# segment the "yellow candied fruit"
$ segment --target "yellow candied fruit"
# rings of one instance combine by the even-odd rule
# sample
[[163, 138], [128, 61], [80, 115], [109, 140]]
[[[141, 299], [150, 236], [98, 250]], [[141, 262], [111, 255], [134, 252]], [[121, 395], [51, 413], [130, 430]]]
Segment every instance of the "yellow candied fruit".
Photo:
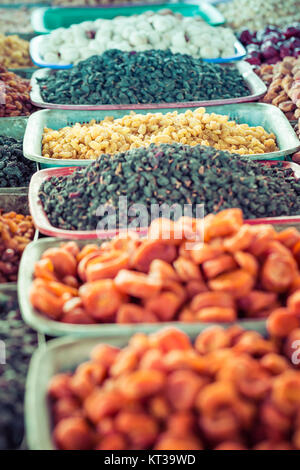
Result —
[[261, 154], [278, 150], [275, 135], [269, 133], [261, 126], [251, 127], [246, 124], [238, 124], [234, 121], [230, 121], [228, 116], [207, 113], [204, 107], [193, 110], [189, 110], [184, 113], [170, 112], [164, 115], [160, 113], [137, 114], [133, 112], [121, 118], [114, 119], [111, 115], [98, 123], [94, 120], [86, 124], [77, 123], [73, 126], [56, 130], [45, 128], [42, 141], [43, 149], [43, 155], [48, 155], [52, 158], [95, 159], [102, 153], [114, 154], [121, 151], [123, 152], [132, 148], [146, 147], [152, 143], [156, 144], [177, 142], [193, 146], [198, 144], [203, 145], [210, 145], [220, 150], [225, 150], [243, 155]]

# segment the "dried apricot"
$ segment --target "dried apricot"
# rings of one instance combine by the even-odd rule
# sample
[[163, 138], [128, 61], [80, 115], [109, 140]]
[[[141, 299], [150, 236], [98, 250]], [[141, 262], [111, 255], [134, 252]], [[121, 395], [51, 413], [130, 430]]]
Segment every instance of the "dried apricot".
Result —
[[139, 298], [147, 298], [152, 297], [158, 294], [162, 286], [162, 282], [159, 280], [143, 273], [139, 273], [127, 270], [121, 270], [116, 277], [114, 282], [117, 288], [122, 292], [129, 295]]
[[122, 304], [123, 298], [112, 280], [107, 279], [105, 280], [100, 280], [84, 284], [79, 290], [79, 294], [82, 300], [83, 304], [89, 315], [98, 320], [110, 319], [118, 310]]

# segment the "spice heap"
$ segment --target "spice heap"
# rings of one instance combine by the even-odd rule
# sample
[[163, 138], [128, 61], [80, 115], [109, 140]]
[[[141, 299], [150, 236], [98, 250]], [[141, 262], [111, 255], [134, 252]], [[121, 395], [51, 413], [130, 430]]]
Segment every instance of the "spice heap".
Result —
[[107, 116], [104, 120], [98, 123], [94, 120], [87, 124], [76, 123], [75, 125], [57, 130], [45, 128], [42, 141], [42, 155], [49, 158], [60, 159], [95, 159], [104, 153], [113, 154], [131, 149], [148, 146], [152, 143], [157, 144], [176, 142], [193, 146], [198, 144], [213, 147], [219, 150], [226, 150], [243, 155], [261, 154], [275, 151], [278, 149], [275, 135], [267, 132], [262, 126], [252, 127], [246, 124], [238, 124], [234, 121], [229, 121], [229, 116], [206, 112], [205, 108], [198, 108], [193, 111], [189, 110], [183, 113], [178, 112], [137, 114], [133, 112], [120, 118], [115, 119], [111, 116]]
[[203, 58], [231, 57], [235, 55], [235, 46], [236, 38], [231, 29], [220, 27], [216, 28], [206, 24], [200, 16], [186, 17], [176, 14], [169, 10], [161, 10], [156, 13], [149, 11], [139, 15], [123, 16], [117, 16], [111, 20], [99, 19], [95, 21], [89, 21], [73, 25], [69, 28], [59, 28], [48, 34], [40, 44], [40, 52], [44, 60], [49, 63], [62, 65], [78, 62], [94, 55], [98, 55], [110, 49], [118, 49], [124, 51], [143, 51], [153, 49], [165, 50], [169, 49], [174, 53], [181, 53]]
[[0, 296], [0, 332], [1, 344], [5, 344], [6, 362], [4, 365], [0, 360], [0, 450], [16, 449], [20, 447], [24, 436], [24, 395], [27, 371], [30, 359], [37, 345], [37, 336], [34, 331], [25, 326], [18, 308], [17, 302], [13, 301], [10, 296], [7, 296], [2, 293]]
[[275, 64], [285, 58], [291, 56], [296, 57], [300, 57], [300, 21], [299, 23], [295, 23], [282, 30], [273, 26], [267, 26], [264, 30], [256, 32], [251, 32], [248, 30], [243, 31], [240, 35], [239, 39], [246, 46], [247, 54], [246, 59], [251, 65], [258, 66], [264, 63], [271, 64]]
[[54, 422], [53, 441], [59, 449], [68, 450], [138, 450], [142, 449], [165, 450], [201, 450], [205, 449], [228, 450], [281, 450], [300, 449], [300, 371], [291, 362], [293, 340], [300, 338], [300, 329], [291, 334], [281, 343], [266, 339], [257, 332], [246, 331], [236, 325], [226, 330], [215, 326], [202, 332], [192, 344], [188, 336], [178, 329], [164, 329], [148, 336], [142, 333], [134, 335], [125, 349], [100, 344], [92, 350], [89, 361], [80, 364], [74, 372], [57, 374], [49, 383], [49, 395], [52, 405], [52, 414]]
[[118, 154], [112, 159], [107, 155], [103, 155], [99, 160], [84, 168], [75, 170], [70, 176], [53, 177], [42, 184], [39, 194], [44, 209], [52, 225], [66, 230], [95, 230], [100, 219], [95, 213], [99, 205], [109, 206], [116, 212], [121, 228], [123, 217], [127, 215], [119, 208], [119, 197], [127, 196], [128, 208], [135, 203], [144, 204], [150, 214], [152, 203], [172, 205], [176, 203], [182, 206], [192, 203], [194, 211], [197, 204], [205, 204], [205, 210], [209, 213], [231, 207], [240, 207], [247, 219], [288, 215], [296, 215], [300, 213], [300, 202], [299, 197], [300, 181], [295, 179], [293, 171], [279, 166], [269, 167], [254, 161], [224, 152], [218, 152], [212, 148], [198, 146], [192, 147], [175, 144], [165, 144], [158, 146], [152, 145], [146, 149], [142, 148]]
[[[182, 218], [175, 222], [165, 219], [157, 219], [151, 223], [147, 239], [139, 239], [135, 232], [100, 245], [87, 245], [80, 250], [75, 242], [64, 243], [60, 246], [51, 248], [44, 252], [40, 261], [35, 264], [35, 276], [30, 293], [30, 302], [38, 311], [56, 321], [85, 324], [102, 323], [152, 323], [178, 320], [184, 322], [233, 322], [240, 318], [266, 319], [269, 315], [288, 315], [299, 308], [299, 291], [300, 233], [293, 227], [277, 233], [271, 225], [244, 225], [242, 213], [239, 209], [227, 209], [215, 215], [210, 214], [205, 218], [203, 228], [200, 219]], [[300, 326], [300, 320], [293, 318], [295, 327]], [[201, 238], [204, 233], [204, 244]]]
[[37, 109], [31, 104], [30, 97], [30, 82], [27, 80], [20, 77], [12, 72], [8, 72], [5, 68], [0, 65], [0, 117], [10, 117], [28, 115]]
[[16, 282], [18, 273], [19, 264], [22, 254], [28, 243], [32, 242], [34, 235], [34, 228], [31, 217], [13, 212], [5, 213], [0, 209], [0, 283], [12, 282]]
[[35, 163], [27, 159], [23, 155], [23, 141], [12, 138], [0, 136], [0, 187], [17, 187], [28, 186], [32, 175], [35, 173], [36, 169]]
[[[11, 8], [7, 9], [1, 8], [0, 29], [0, 33], [4, 34], [5, 33], [10, 33], [18, 31], [18, 33], [29, 33], [33, 32], [33, 30], [30, 19], [31, 15], [31, 10], [27, 8], [23, 7], [17, 8]], [[8, 3], [8, 0], [6, 0], [5, 3]], [[0, 3], [1, 6], [1, 0]]]
[[261, 29], [268, 25], [286, 26], [289, 25], [295, 21], [300, 21], [299, 0], [234, 0], [229, 2], [223, 3], [217, 6], [229, 24], [233, 29], [240, 30], [244, 28], [248, 28], [251, 30], [256, 31]]
[[300, 125], [300, 58], [286, 57], [283, 61], [278, 63], [275, 65], [262, 65], [256, 72], [268, 86], [268, 92], [262, 99], [263, 102], [273, 104], [281, 109], [289, 120], [299, 120]]
[[1, 66], [8, 68], [33, 67], [33, 65], [30, 59], [29, 52], [29, 45], [28, 41], [23, 40], [16, 35], [6, 36], [0, 33], [0, 62]]
[[216, 64], [205, 63], [188, 55], [174, 54], [170, 51], [154, 50], [135, 53], [116, 50], [110, 50], [99, 56], [94, 56], [81, 62], [70, 70], [63, 70], [49, 73], [45, 78], [37, 79], [40, 87], [42, 97], [47, 103], [70, 104], [120, 104], [155, 103], [214, 100], [240, 97], [249, 95], [250, 91], [236, 68], [222, 67]]

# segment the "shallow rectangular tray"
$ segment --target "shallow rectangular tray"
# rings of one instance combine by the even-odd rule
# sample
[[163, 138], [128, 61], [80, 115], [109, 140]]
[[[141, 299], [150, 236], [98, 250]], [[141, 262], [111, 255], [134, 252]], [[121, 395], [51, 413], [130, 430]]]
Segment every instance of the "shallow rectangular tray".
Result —
[[[200, 101], [169, 103], [160, 103], [156, 104], [152, 103], [148, 104], [105, 104], [93, 105], [89, 104], [85, 105], [59, 104], [45, 102], [41, 95], [41, 90], [39, 85], [37, 79], [47, 77], [52, 69], [40, 69], [33, 74], [31, 81], [31, 91], [30, 96], [32, 103], [36, 106], [43, 108], [70, 110], [98, 110], [121, 109], [129, 109], [133, 110], [154, 108], [195, 107], [217, 105], [250, 102], [255, 101], [262, 97], [266, 92], [267, 88], [265, 84], [253, 70], [250, 64], [246, 62], [241, 61], [231, 67], [238, 69], [237, 70], [242, 77], [249, 90], [249, 94], [243, 97], [224, 99], [220, 99], [208, 101]], [[231, 65], [223, 64], [222, 67], [228, 67]]]
[[34, 31], [38, 33], [48, 33], [57, 28], [67, 28], [73, 24], [77, 24], [86, 21], [94, 21], [101, 18], [109, 20], [119, 16], [128, 16], [141, 14], [150, 10], [156, 12], [163, 9], [168, 9], [175, 13], [179, 13], [186, 17], [190, 16], [199, 15], [208, 23], [214, 26], [224, 24], [225, 21], [223, 15], [213, 6], [205, 2], [172, 3], [160, 1], [162, 2], [157, 2], [138, 5], [123, 5], [107, 6], [104, 8], [93, 8], [84, 6], [80, 7], [65, 7], [39, 8], [32, 12], [31, 19], [31, 23]]
[[[29, 117], [24, 139], [24, 155], [30, 159], [39, 162], [42, 168], [64, 167], [67, 166], [88, 166], [92, 160], [68, 159], [59, 159], [47, 158], [42, 156], [42, 139], [44, 127], [51, 128], [57, 130], [64, 127], [73, 125], [77, 122], [82, 123], [86, 123], [92, 120], [101, 121], [107, 116], [112, 116], [119, 118], [130, 113], [128, 110], [111, 110], [85, 111], [63, 110], [51, 110], [50, 109], [35, 112]], [[267, 132], [273, 132], [276, 136], [279, 150], [275, 152], [254, 155], [250, 155], [250, 159], [271, 160], [278, 160], [286, 155], [295, 153], [300, 147], [300, 142], [296, 134], [285, 116], [280, 109], [272, 105], [261, 103], [241, 103], [227, 105], [209, 106], [206, 112], [226, 115], [240, 123], [246, 123], [252, 126], [263, 126]], [[159, 112], [165, 114], [169, 112], [176, 111], [183, 113], [192, 108], [156, 108], [155, 107], [148, 109], [142, 109], [137, 112], [143, 114]]]
[[[52, 424], [47, 393], [49, 382], [54, 375], [63, 372], [72, 371], [81, 363], [87, 361], [93, 348], [98, 344], [104, 341], [102, 337], [76, 340], [70, 338], [62, 338], [51, 340], [47, 344], [40, 346], [33, 356], [30, 363], [26, 386], [25, 405], [25, 419], [27, 439], [30, 450], [56, 450], [51, 435]], [[105, 339], [105, 343], [117, 347], [125, 347], [128, 343], [129, 337], [119, 338], [113, 336]], [[192, 331], [190, 336], [193, 340], [197, 335], [198, 331]]]
[[[203, 330], [213, 323], [199, 323], [165, 322], [148, 324], [144, 323], [134, 324], [128, 324], [106, 323], [90, 325], [77, 325], [64, 323], [52, 320], [36, 311], [31, 305], [29, 299], [29, 293], [33, 278], [34, 268], [34, 263], [40, 259], [42, 254], [47, 248], [59, 246], [62, 241], [54, 238], [43, 238], [28, 245], [23, 256], [20, 267], [18, 285], [18, 294], [21, 311], [24, 321], [34, 329], [41, 333], [51, 336], [58, 336], [71, 335], [74, 337], [96, 337], [100, 338], [117, 337], [121, 338], [128, 337], [137, 332], [151, 333], [163, 327], [170, 326], [177, 327], [189, 334], [194, 334]], [[243, 320], [237, 323], [248, 329], [257, 329], [261, 331], [265, 330], [265, 321]], [[87, 240], [82, 240], [78, 242], [79, 246], [83, 246], [90, 242]], [[219, 324], [225, 326], [230, 324]]]
[[[39, 67], [45, 68], [56, 69], [71, 69], [73, 66], [73, 64], [60, 65], [58, 64], [51, 64], [45, 61], [42, 57], [40, 53], [40, 44], [43, 40], [43, 36], [40, 35], [33, 38], [30, 42], [30, 47], [29, 45], [31, 59], [34, 64]], [[230, 57], [224, 58], [215, 58], [201, 59], [205, 62], [210, 63], [218, 63], [220, 64], [225, 63], [229, 63], [241, 60], [246, 56], [246, 51], [244, 47], [240, 42], [237, 39], [234, 45], [235, 47], [235, 55]]]
[[[64, 230], [52, 226], [41, 204], [38, 194], [42, 183], [52, 176], [58, 177], [68, 175], [72, 173], [76, 170], [76, 167], [66, 167], [68, 168], [52, 169], [44, 169], [34, 174], [31, 180], [29, 191], [29, 205], [31, 214], [35, 225], [42, 234], [53, 237], [74, 239], [75, 240], [104, 239], [115, 236], [117, 232], [108, 230], [98, 231], [94, 230], [80, 231]], [[300, 214], [297, 216], [287, 216], [263, 218], [252, 219], [246, 222], [252, 224], [266, 223], [270, 224], [277, 223], [300, 223]], [[300, 166], [294, 163], [286, 162], [266, 161], [261, 164], [274, 165], [278, 164], [283, 165], [288, 168], [293, 168], [296, 179], [300, 178]], [[147, 226], [139, 229], [140, 234], [147, 234]], [[121, 228], [117, 233], [122, 232]]]

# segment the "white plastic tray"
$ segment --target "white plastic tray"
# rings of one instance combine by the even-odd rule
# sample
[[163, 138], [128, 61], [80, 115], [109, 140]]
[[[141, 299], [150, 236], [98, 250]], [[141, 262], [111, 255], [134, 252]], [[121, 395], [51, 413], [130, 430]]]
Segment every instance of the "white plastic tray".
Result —
[[[44, 60], [40, 52], [40, 44], [45, 40], [45, 35], [41, 35], [33, 38], [30, 42], [30, 53], [31, 59], [34, 64], [39, 67], [46, 67], [52, 69], [69, 69], [73, 67], [73, 64], [67, 64], [63, 65], [55, 63], [49, 63]], [[244, 47], [240, 41], [236, 40], [235, 45], [235, 55], [230, 57], [224, 58], [207, 59], [203, 59], [204, 62], [213, 63], [228, 63], [238, 61], [243, 59], [246, 55], [246, 51]]]
[[[246, 96], [235, 98], [211, 100], [212, 101], [200, 101], [169, 103], [131, 104], [105, 104], [93, 105], [89, 104], [85, 105], [71, 104], [60, 104], [45, 102], [42, 97], [40, 87], [37, 80], [38, 79], [47, 77], [52, 70], [48, 68], [39, 70], [34, 73], [31, 80], [31, 90], [30, 97], [33, 104], [38, 107], [52, 109], [75, 110], [98, 110], [121, 109], [147, 109], [155, 107], [159, 108], [190, 107], [195, 107], [217, 105], [240, 103], [250, 102], [258, 100], [266, 93], [267, 89], [265, 84], [253, 70], [249, 63], [242, 61], [235, 64], [234, 66], [242, 77], [249, 90], [249, 94]], [[223, 67], [227, 67], [230, 65], [224, 64]]]

